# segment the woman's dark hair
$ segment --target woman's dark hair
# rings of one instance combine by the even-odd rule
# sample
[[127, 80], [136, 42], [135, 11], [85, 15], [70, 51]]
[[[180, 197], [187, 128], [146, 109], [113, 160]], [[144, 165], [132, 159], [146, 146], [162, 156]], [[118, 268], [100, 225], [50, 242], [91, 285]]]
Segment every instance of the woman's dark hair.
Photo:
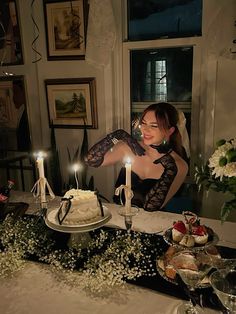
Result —
[[177, 124], [179, 120], [178, 112], [176, 108], [172, 105], [166, 102], [162, 102], [158, 103], [155, 103], [148, 106], [143, 112], [140, 121], [142, 121], [147, 112], [154, 111], [157, 121], [159, 128], [163, 130], [167, 130], [174, 126], [175, 130], [170, 137], [170, 144], [175, 152], [179, 154], [181, 157], [185, 157], [183, 152], [182, 141]]

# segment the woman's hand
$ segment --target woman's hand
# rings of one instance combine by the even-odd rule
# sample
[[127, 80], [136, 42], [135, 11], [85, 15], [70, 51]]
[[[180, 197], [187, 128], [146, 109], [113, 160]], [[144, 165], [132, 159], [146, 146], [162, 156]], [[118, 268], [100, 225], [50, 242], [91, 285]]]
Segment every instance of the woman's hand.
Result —
[[119, 129], [115, 131], [108, 135], [113, 143], [117, 140], [118, 141], [122, 141], [128, 145], [134, 154], [140, 156], [145, 155], [145, 149], [139, 144], [137, 140], [131, 137], [127, 132], [122, 129]]
[[103, 139], [94, 145], [89, 151], [85, 159], [85, 163], [90, 166], [94, 167], [98, 167], [103, 163], [105, 154], [119, 141], [122, 141], [127, 144], [135, 155], [139, 155], [140, 156], [145, 155], [145, 151], [139, 143], [134, 139], [125, 131], [121, 129], [119, 129], [109, 134]]

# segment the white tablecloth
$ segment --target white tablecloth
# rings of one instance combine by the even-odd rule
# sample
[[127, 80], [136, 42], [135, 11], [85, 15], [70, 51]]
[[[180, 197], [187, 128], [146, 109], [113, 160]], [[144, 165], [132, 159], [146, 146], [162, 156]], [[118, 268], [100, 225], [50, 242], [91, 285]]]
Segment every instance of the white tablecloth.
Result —
[[[166, 230], [172, 226], [174, 221], [182, 220], [184, 219], [183, 215], [166, 212], [149, 212], [139, 209], [139, 213], [133, 217], [133, 225], [132, 229], [136, 231], [142, 231], [148, 233], [155, 233], [157, 232], [161, 234]], [[236, 223], [232, 222], [225, 222], [223, 225], [220, 220], [211, 219], [200, 217], [201, 223], [212, 228], [219, 238], [218, 244], [225, 246], [230, 247], [236, 248], [236, 234], [235, 230], [236, 226]], [[115, 204], [106, 204], [112, 214], [112, 219], [106, 225], [117, 226], [121, 228], [125, 228], [124, 222], [124, 218], [118, 214], [119, 206]]]
[[[133, 217], [133, 222], [132, 229], [136, 231], [140, 231], [148, 233], [163, 233], [167, 229], [171, 227], [174, 221], [183, 220], [183, 216], [179, 214], [172, 213], [159, 211], [155, 212], [148, 212], [140, 208], [137, 215]], [[219, 237], [219, 244], [225, 246], [236, 248], [236, 231], [235, 233], [236, 226], [235, 222], [226, 222], [222, 225], [220, 220], [211, 219], [200, 217], [201, 223], [212, 228]], [[29, 203], [29, 208], [27, 213], [35, 213], [39, 207], [39, 204], [36, 204], [34, 199], [31, 193], [23, 192], [13, 191], [11, 197], [11, 202], [18, 201]], [[124, 217], [120, 216], [118, 212], [119, 212], [120, 206], [115, 204], [111, 204], [105, 203], [105, 206], [108, 208], [112, 215], [111, 220], [105, 225], [113, 227], [125, 228]], [[60, 203], [60, 199], [61, 198], [57, 197], [48, 203], [49, 210], [51, 209], [58, 208]]]
[[[113, 296], [106, 295], [102, 298], [92, 297], [84, 291], [77, 287], [72, 288], [62, 282], [57, 281], [52, 273], [48, 271], [48, 266], [40, 264], [28, 262], [27, 267], [16, 274], [13, 278], [1, 280], [0, 289], [0, 313], [3, 314], [112, 314], [119, 314], [123, 313], [130, 314], [172, 314], [176, 313], [176, 307], [183, 301], [151, 290], [127, 284], [124, 289], [120, 288], [115, 288]], [[212, 314], [221, 313], [207, 308], [206, 313]]]
[[[120, 313], [133, 314], [174, 314], [178, 305], [183, 301], [170, 296], [165, 295], [155, 291], [128, 284], [126, 284], [124, 289], [120, 288], [116, 288], [113, 295], [106, 295], [102, 298], [89, 295], [78, 287], [71, 287], [62, 282], [59, 282], [49, 270], [49, 266], [37, 263], [27, 262], [26, 267], [22, 270], [16, 273], [12, 278], [0, 279], [0, 313], [3, 314], [100, 314], [116, 314]], [[145, 212], [141, 209], [137, 216], [133, 218], [133, 229], [151, 233], [156, 232], [161, 232], [171, 226], [174, 220], [182, 219], [181, 215], [169, 213], [159, 212], [151, 213]], [[221, 225], [220, 221], [202, 218], [202, 222], [214, 229], [225, 245], [235, 247], [235, 223], [226, 222], [225, 224]], [[124, 228], [124, 218], [118, 214], [119, 206], [112, 204], [106, 204], [112, 214], [112, 219], [106, 224], [109, 226], [116, 226]], [[26, 193], [22, 194], [15, 192], [12, 195], [11, 201], [21, 201], [31, 203], [28, 212], [35, 212], [35, 204], [30, 195]], [[49, 208], [55, 208], [59, 203], [60, 199], [58, 198], [49, 204]], [[209, 314], [220, 313], [219, 311], [215, 311], [207, 308], [204, 312]]]

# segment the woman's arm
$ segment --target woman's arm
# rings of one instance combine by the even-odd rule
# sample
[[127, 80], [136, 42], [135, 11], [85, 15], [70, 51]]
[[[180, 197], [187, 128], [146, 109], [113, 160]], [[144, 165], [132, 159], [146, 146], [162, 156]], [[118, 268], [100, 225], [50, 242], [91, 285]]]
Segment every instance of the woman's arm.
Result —
[[[89, 151], [85, 160], [86, 164], [93, 167], [98, 167], [102, 165], [115, 164], [121, 157], [122, 153], [122, 149], [117, 148], [114, 152], [109, 152], [114, 145], [121, 141], [127, 145], [135, 155], [139, 155], [140, 156], [145, 154], [145, 151], [138, 142], [129, 135], [125, 130], [119, 129], [109, 134], [103, 139], [94, 145]], [[121, 148], [123, 145], [118, 146]], [[104, 157], [106, 157], [105, 159], [104, 161]]]
[[[165, 202], [168, 193], [174, 180], [176, 177], [178, 170], [176, 163], [173, 157], [169, 154], [161, 158], [161, 163], [164, 167], [164, 171], [160, 179], [158, 179], [156, 184], [154, 186], [148, 193], [146, 196], [144, 205], [144, 209], [147, 211], [155, 211], [160, 210], [163, 206]], [[158, 159], [157, 161], [153, 163], [160, 163]]]

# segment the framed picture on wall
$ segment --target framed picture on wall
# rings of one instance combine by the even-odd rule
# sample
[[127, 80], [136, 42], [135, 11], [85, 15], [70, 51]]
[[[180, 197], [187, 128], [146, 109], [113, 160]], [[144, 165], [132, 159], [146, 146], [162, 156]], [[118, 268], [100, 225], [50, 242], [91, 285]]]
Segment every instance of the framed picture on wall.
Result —
[[14, 65], [23, 64], [23, 56], [22, 49], [21, 38], [18, 13], [16, 0], [1, 0], [0, 3], [0, 61], [1, 65]]
[[27, 110], [27, 100], [26, 93], [24, 76], [11, 76], [7, 77], [0, 77], [0, 150], [2, 149], [5, 151], [29, 151], [31, 148], [31, 140], [29, 122]]
[[95, 78], [89, 78], [63, 79], [51, 79], [45, 80], [45, 86], [46, 90], [49, 122], [50, 127], [59, 128], [82, 128], [86, 125], [87, 128], [97, 128], [97, 115], [96, 92]]
[[47, 56], [48, 60], [62, 60], [85, 59], [86, 32], [88, 16], [88, 5], [87, 0], [76, 0], [66, 1], [44, 0], [44, 10], [46, 34], [47, 48]]

